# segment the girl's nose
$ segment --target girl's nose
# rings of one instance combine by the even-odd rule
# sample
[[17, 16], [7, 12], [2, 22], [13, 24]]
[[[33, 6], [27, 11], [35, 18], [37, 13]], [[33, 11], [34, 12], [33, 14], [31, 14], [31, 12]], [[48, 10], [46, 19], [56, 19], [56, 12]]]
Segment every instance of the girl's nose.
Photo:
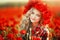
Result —
[[33, 17], [36, 18], [36, 15], [34, 13]]

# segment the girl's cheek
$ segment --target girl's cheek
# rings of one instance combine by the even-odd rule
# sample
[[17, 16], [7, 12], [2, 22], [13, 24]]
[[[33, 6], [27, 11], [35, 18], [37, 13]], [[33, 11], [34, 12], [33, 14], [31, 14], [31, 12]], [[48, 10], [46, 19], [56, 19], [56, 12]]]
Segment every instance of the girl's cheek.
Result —
[[38, 23], [40, 19], [40, 18], [41, 17], [36, 17], [35, 21], [36, 20]]

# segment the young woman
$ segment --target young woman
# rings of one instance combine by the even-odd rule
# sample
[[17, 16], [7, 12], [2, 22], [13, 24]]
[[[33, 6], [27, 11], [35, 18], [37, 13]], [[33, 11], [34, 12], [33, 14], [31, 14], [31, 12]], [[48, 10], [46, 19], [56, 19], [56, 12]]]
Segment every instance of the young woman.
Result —
[[[30, 37], [29, 37], [29, 40], [31, 39], [34, 40], [35, 38], [41, 38], [39, 40], [49, 40], [49, 31], [48, 28], [47, 29], [48, 25], [47, 24], [44, 24], [45, 16], [47, 18], [47, 16], [46, 15], [50, 13], [48, 11], [47, 8], [45, 4], [39, 3], [38, 2], [35, 2], [35, 3], [30, 3], [26, 7], [24, 11], [24, 13], [26, 13], [23, 19], [21, 24], [21, 29], [20, 30], [26, 30], [27, 32], [26, 34], [28, 34], [26, 36], [29, 35]], [[24, 39], [24, 37], [23, 38], [24, 40], [27, 40], [27, 39]], [[38, 40], [38, 39], [35, 39]], [[25, 34], [24, 34], [25, 35]], [[22, 35], [23, 36], [23, 35]]]

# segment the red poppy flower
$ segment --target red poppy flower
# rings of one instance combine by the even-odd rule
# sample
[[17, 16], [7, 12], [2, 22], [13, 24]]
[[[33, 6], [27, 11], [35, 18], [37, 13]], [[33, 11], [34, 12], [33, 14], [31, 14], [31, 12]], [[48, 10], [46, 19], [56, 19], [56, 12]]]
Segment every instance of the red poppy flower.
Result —
[[60, 31], [57, 27], [57, 29], [55, 29], [55, 33], [57, 34], [54, 35], [59, 36], [60, 36]]
[[35, 39], [40, 40], [42, 39], [39, 37]]
[[22, 34], [26, 34], [26, 30], [21, 30], [20, 33]]
[[20, 22], [15, 20], [14, 23], [14, 24], [18, 24]]
[[46, 19], [48, 20], [44, 20], [43, 23], [44, 24], [49, 24], [50, 23], [50, 19]]
[[18, 32], [18, 30], [14, 28], [13, 27], [11, 31], [15, 34], [19, 33]]
[[32, 32], [33, 35], [35, 33], [33, 29]]
[[9, 39], [10, 39], [14, 38], [14, 34], [10, 33], [7, 35], [8, 40]]
[[36, 27], [36, 29], [34, 30], [39, 31], [40, 29], [40, 27]]
[[10, 18], [8, 19], [12, 21], [16, 20], [12, 17], [13, 18]]
[[13, 22], [13, 24], [11, 24], [11, 27], [14, 27], [20, 22], [15, 20], [11, 22]]
[[9, 22], [10, 21], [6, 20], [4, 25], [8, 27], [9, 27]]
[[1, 25], [0, 30], [5, 30], [6, 28], [2, 26]]
[[16, 37], [12, 38], [14, 39], [10, 39], [12, 40], [16, 40]]
[[0, 40], [4, 40], [1, 34], [0, 36]]
[[49, 26], [50, 28], [55, 29], [57, 27], [52, 23], [50, 21]]
[[17, 40], [22, 40], [22, 38], [21, 37], [17, 37]]
[[32, 39], [35, 40], [41, 40], [41, 38], [39, 37], [32, 36]]
[[57, 25], [55, 26], [59, 26], [60, 24], [60, 19], [54, 19], [54, 23]]
[[5, 34], [5, 32], [3, 30], [1, 34], [3, 37]]

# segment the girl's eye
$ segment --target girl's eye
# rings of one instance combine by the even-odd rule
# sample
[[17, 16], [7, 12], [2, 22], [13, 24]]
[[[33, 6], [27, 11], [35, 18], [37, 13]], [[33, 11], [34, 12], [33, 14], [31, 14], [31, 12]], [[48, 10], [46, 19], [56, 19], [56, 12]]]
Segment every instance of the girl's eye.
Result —
[[37, 14], [38, 18], [39, 17], [41, 16]]

